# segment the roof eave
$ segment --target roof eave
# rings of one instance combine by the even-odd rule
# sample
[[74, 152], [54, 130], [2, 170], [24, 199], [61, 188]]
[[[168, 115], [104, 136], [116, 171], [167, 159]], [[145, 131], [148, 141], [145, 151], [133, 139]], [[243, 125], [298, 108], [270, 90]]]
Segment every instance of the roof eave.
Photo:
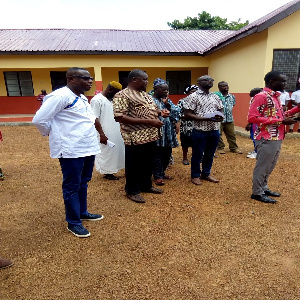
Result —
[[74, 50], [70, 51], [0, 51], [0, 55], [122, 55], [127, 56], [131, 55], [140, 56], [204, 56], [200, 53], [196, 52], [154, 52], [128, 51], [81, 51], [83, 50], [77, 51], [72, 51]]
[[209, 50], [204, 52], [203, 55], [204, 56], [206, 56], [213, 53], [218, 50], [236, 41], [246, 37], [254, 33], [258, 32], [258, 27], [256, 26], [230, 39], [224, 42], [219, 44], [219, 45], [213, 47]]
[[218, 45], [213, 47], [207, 51], [204, 52], [203, 55], [204, 56], [208, 55], [232, 43], [236, 41], [246, 37], [254, 33], [261, 32], [272, 26], [287, 17], [300, 9], [300, 2], [297, 2], [280, 13], [274, 16], [268, 20], [258, 26], [255, 26], [244, 32], [233, 37]]

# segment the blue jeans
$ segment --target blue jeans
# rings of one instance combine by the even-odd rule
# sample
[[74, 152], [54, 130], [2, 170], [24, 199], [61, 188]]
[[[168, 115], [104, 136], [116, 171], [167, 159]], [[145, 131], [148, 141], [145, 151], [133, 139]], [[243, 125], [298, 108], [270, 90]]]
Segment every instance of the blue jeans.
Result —
[[[214, 155], [217, 148], [220, 137], [219, 130], [207, 131], [202, 131], [193, 129], [192, 134], [192, 138], [193, 144], [192, 148], [191, 169], [191, 178], [197, 178], [202, 177], [204, 178], [210, 175], [211, 170], [213, 162]], [[202, 162], [202, 173], [200, 165]]]
[[255, 131], [254, 124], [251, 124], [250, 131], [250, 138], [252, 139], [254, 146], [254, 151], [257, 152], [255, 146], [254, 131]]
[[88, 214], [87, 207], [87, 194], [88, 182], [91, 180], [94, 166], [95, 155], [90, 156], [77, 158], [59, 158], [63, 176], [63, 181], [62, 185], [63, 195], [65, 207], [66, 217], [66, 221], [71, 225], [81, 225], [82, 223], [79, 217]]

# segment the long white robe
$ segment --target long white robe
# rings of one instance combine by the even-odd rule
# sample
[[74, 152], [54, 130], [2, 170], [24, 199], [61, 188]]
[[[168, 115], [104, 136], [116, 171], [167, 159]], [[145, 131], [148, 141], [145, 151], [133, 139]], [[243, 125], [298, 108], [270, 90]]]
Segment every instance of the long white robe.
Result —
[[[120, 170], [125, 168], [125, 148], [122, 136], [121, 137], [120, 127], [119, 123], [114, 120], [113, 106], [111, 101], [110, 101], [100, 93], [92, 98], [91, 103], [91, 107], [95, 115], [99, 120], [101, 124], [103, 130], [109, 141], [115, 143], [115, 146], [112, 148], [107, 145], [100, 144], [101, 153], [96, 155], [95, 164], [96, 170], [102, 174], [111, 174], [116, 173]], [[98, 134], [99, 143], [100, 143], [100, 139]]]

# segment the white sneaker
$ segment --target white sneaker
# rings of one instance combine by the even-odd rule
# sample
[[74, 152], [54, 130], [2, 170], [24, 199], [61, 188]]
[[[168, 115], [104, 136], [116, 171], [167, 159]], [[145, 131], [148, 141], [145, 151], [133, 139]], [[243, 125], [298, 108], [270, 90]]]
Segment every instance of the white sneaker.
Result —
[[253, 151], [250, 151], [252, 152], [248, 152], [249, 155], [257, 152]]
[[247, 158], [256, 158], [257, 154], [257, 153], [254, 152], [254, 153], [247, 155]]

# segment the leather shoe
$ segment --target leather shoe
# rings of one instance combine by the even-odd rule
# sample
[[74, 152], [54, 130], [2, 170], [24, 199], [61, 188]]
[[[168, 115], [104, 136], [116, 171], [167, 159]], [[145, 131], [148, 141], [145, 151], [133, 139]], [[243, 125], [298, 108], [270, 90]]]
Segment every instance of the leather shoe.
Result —
[[193, 184], [198, 185], [202, 185], [202, 180], [201, 182], [200, 178], [192, 178], [191, 180]]
[[268, 196], [276, 197], [280, 197], [282, 195], [280, 193], [274, 192], [268, 189], [264, 191], [264, 194]]
[[4, 259], [0, 257], [0, 269], [3, 269], [9, 267], [13, 265], [13, 262], [12, 261], [8, 259]]
[[210, 182], [217, 183], [219, 182], [219, 180], [210, 175], [206, 177], [201, 177], [202, 180], [205, 180]]
[[137, 203], [144, 203], [147, 201], [139, 194], [132, 195], [128, 194], [125, 196], [131, 200]]
[[164, 181], [165, 180], [158, 178], [160, 179], [155, 179], [155, 184], [159, 186], [163, 186], [165, 184]]
[[188, 159], [183, 159], [182, 163], [185, 165], [189, 165], [189, 163]]
[[162, 191], [164, 190], [160, 189], [154, 187], [152, 187], [148, 190], [143, 192], [148, 193], [157, 194], [161, 194], [164, 192]]
[[243, 152], [241, 150], [237, 149], [232, 149], [234, 150], [229, 150], [233, 153], [242, 154]]
[[277, 201], [276, 200], [271, 198], [264, 194], [260, 195], [256, 195], [252, 194], [251, 197], [251, 199], [257, 200], [265, 203], [270, 203], [275, 204]]

